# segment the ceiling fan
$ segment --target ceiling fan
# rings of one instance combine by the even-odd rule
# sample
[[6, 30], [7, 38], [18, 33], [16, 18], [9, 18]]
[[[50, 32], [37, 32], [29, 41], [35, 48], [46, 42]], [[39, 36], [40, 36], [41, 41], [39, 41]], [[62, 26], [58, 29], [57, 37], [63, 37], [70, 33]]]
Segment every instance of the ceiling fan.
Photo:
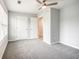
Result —
[[38, 3], [42, 5], [43, 6], [39, 8], [39, 10], [42, 9], [44, 9], [48, 6], [57, 5], [59, 3], [56, 2], [52, 3], [48, 3], [47, 5], [46, 1], [47, 3], [47, 0], [39, 1], [41, 0], [36, 0]]

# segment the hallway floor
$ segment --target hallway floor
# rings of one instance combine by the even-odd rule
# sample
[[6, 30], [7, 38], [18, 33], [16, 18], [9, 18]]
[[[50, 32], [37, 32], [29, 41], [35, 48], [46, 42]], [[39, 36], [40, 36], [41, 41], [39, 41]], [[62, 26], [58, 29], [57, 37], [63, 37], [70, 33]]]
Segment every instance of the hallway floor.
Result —
[[3, 59], [79, 59], [79, 50], [66, 46], [62, 44], [56, 44], [51, 46], [45, 43], [40, 40], [23, 40], [21, 41], [9, 42], [9, 43], [4, 54]]

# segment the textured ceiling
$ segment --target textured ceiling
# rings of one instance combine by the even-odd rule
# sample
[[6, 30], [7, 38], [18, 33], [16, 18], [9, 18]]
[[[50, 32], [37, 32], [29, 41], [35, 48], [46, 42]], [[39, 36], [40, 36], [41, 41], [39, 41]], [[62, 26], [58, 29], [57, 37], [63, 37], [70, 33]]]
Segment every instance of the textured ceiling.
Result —
[[[19, 0], [4, 0], [5, 3], [9, 11], [13, 11], [26, 13], [34, 13], [34, 14], [38, 13], [39, 10], [37, 9], [40, 7], [40, 3], [39, 5], [36, 0], [21, 0], [21, 4], [18, 4], [17, 1]], [[62, 0], [47, 0], [47, 2], [53, 2], [57, 1], [58, 3], [58, 5], [54, 6], [51, 7], [57, 8], [61, 8], [63, 5]]]

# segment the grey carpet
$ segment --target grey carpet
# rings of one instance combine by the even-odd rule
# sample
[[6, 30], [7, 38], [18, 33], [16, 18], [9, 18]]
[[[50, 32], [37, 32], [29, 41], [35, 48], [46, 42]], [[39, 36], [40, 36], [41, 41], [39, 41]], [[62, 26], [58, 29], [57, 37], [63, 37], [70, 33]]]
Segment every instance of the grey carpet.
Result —
[[9, 42], [9, 43], [4, 54], [3, 59], [79, 59], [79, 50], [66, 46], [62, 44], [56, 44], [51, 46], [45, 43], [40, 40], [21, 40], [23, 41]]

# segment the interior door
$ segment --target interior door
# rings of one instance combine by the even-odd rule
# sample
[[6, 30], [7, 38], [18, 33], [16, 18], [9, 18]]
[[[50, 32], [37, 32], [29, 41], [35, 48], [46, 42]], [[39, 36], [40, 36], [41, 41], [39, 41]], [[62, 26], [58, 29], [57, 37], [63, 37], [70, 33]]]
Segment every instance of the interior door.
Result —
[[29, 28], [28, 23], [28, 18], [26, 17], [16, 17], [18, 18], [16, 22], [16, 31], [17, 29], [16, 33], [17, 32], [16, 36], [18, 36], [15, 38], [20, 39], [28, 39], [29, 35], [28, 37], [28, 26]]

